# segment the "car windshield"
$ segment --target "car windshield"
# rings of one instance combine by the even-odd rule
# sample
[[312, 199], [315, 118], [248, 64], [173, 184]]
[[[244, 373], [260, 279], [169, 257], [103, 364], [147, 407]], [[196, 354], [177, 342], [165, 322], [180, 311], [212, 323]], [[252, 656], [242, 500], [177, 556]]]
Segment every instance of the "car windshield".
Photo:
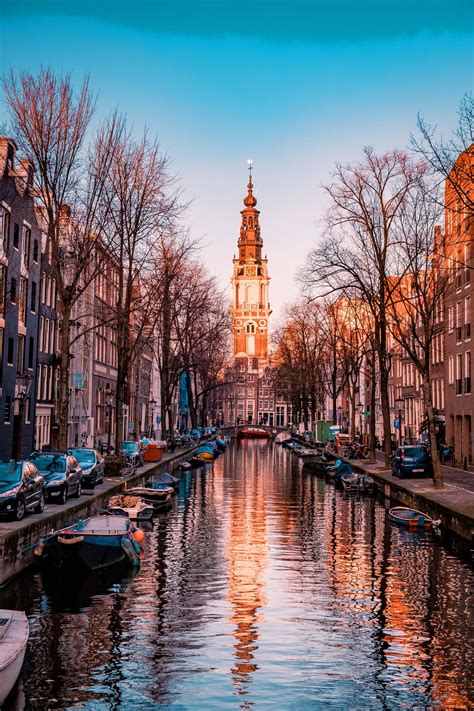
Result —
[[88, 450], [76, 449], [71, 450], [71, 452], [80, 463], [94, 464], [95, 460], [95, 456], [93, 451]]
[[39, 454], [31, 458], [38, 469], [43, 472], [58, 473], [64, 473], [66, 469], [66, 461], [64, 455], [44, 454]]
[[10, 462], [0, 462], [0, 485], [12, 484], [20, 482], [22, 470], [21, 463], [12, 461]]
[[134, 451], [138, 449], [138, 446], [136, 442], [125, 441], [122, 445], [122, 449], [132, 451]]
[[410, 457], [414, 459], [418, 459], [427, 457], [427, 452], [425, 449], [421, 448], [417, 448], [411, 447], [413, 448], [405, 448], [404, 451], [404, 457]]

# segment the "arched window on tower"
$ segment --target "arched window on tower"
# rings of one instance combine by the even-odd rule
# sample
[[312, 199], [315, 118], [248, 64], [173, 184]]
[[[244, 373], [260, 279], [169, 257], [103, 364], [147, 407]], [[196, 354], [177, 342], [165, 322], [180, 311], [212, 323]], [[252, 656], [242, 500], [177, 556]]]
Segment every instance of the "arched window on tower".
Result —
[[248, 219], [249, 229], [252, 229], [253, 221], [251, 216], [250, 215]]
[[246, 324], [246, 333], [251, 334], [255, 334], [256, 330], [255, 324], [251, 322], [250, 322]]

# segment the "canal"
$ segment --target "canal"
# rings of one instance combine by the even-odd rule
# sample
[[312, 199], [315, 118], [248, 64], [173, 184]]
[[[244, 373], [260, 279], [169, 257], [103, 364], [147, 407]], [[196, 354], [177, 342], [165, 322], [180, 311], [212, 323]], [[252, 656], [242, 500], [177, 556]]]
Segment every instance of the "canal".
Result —
[[0, 606], [26, 610], [32, 630], [20, 684], [7, 709], [150, 709], [161, 706], [179, 709], [250, 708], [306, 709], [311, 708], [385, 709], [412, 708], [468, 708], [473, 702], [474, 637], [471, 629], [474, 574], [467, 559], [435, 537], [401, 530], [388, 523], [383, 501], [344, 495], [320, 478], [303, 473], [301, 463], [286, 450], [259, 440], [233, 443], [212, 468], [184, 475], [175, 508], [157, 518], [147, 536], [141, 570], [120, 580], [99, 576], [79, 581], [50, 581], [28, 570], [0, 593]]

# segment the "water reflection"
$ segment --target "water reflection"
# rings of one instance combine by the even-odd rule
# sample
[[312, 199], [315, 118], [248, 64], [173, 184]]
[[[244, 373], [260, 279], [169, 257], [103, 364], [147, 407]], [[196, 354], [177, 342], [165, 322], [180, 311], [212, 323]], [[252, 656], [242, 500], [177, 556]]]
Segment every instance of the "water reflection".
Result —
[[0, 593], [0, 606], [27, 610], [32, 627], [21, 685], [9, 707], [65, 709], [80, 706], [95, 710], [170, 707], [183, 708], [302, 708], [472, 708], [473, 636], [471, 632], [473, 573], [466, 561], [429, 534], [408, 533], [388, 523], [384, 505], [371, 498], [343, 495], [318, 477], [301, 473], [301, 464], [286, 451], [266, 442], [237, 442], [211, 467], [184, 474], [174, 508], [156, 519], [146, 539], [146, 554], [139, 573], [114, 576], [102, 575], [65, 583], [28, 572]]

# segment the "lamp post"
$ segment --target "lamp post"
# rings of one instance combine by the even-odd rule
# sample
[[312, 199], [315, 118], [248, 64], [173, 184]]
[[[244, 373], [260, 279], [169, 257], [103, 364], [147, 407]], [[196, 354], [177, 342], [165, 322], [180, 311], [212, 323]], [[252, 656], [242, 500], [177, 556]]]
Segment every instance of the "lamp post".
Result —
[[23, 421], [24, 406], [28, 393], [32, 378], [32, 376], [25, 372], [21, 373], [17, 373], [15, 385], [15, 404], [14, 423], [12, 443], [12, 457], [15, 461], [21, 458], [21, 453]]
[[111, 444], [112, 424], [112, 410], [113, 404], [115, 400], [115, 392], [111, 390], [107, 383], [105, 395], [106, 405], [108, 408], [108, 432], [107, 449], [107, 453], [110, 453]]
[[397, 411], [397, 416], [399, 428], [399, 446], [403, 445], [402, 444], [402, 428], [403, 414], [404, 402], [403, 398], [397, 398], [395, 401], [395, 407]]
[[151, 411], [150, 434], [149, 435], [152, 440], [153, 438], [154, 432], [155, 410], [157, 402], [153, 397], [149, 402], [149, 406]]

